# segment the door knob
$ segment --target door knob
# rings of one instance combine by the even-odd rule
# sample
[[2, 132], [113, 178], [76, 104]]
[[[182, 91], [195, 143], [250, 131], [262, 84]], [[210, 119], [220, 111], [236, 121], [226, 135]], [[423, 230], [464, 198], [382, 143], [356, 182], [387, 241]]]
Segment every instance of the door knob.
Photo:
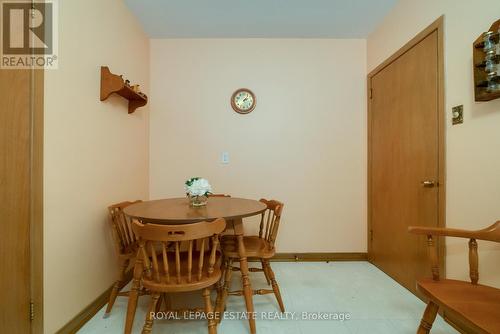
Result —
[[425, 187], [431, 188], [437, 185], [437, 182], [433, 180], [425, 180], [421, 182], [422, 186]]

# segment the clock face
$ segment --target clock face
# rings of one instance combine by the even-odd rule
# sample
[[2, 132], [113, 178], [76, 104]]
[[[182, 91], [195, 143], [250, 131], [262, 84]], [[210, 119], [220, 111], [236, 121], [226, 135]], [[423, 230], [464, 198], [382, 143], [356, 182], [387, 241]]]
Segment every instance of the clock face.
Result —
[[233, 93], [231, 100], [231, 104], [234, 110], [239, 113], [244, 114], [249, 113], [255, 108], [256, 102], [255, 96], [250, 90], [246, 89], [240, 89]]

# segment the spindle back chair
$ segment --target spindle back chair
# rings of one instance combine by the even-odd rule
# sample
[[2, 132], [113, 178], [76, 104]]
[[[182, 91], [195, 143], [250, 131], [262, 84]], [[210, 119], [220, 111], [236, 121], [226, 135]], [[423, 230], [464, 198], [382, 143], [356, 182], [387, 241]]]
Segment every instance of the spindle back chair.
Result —
[[126, 296], [129, 292], [119, 292], [125, 283], [126, 272], [132, 262], [133, 263], [136, 255], [138, 243], [137, 242], [137, 238], [132, 230], [130, 219], [123, 214], [123, 209], [128, 206], [142, 201], [138, 200], [136, 201], [126, 201], [111, 205], [108, 208], [108, 220], [112, 233], [114, 244], [118, 258], [119, 267], [120, 269], [119, 276], [115, 283], [111, 292], [105, 314], [105, 317], [109, 316], [117, 296], [122, 295]]
[[[267, 208], [261, 215], [258, 236], [244, 236], [243, 241], [246, 256], [249, 258], [259, 259], [261, 263], [262, 268], [248, 268], [252, 272], [263, 272], [266, 278], [267, 284], [272, 286], [272, 290], [266, 289], [258, 289], [253, 291], [253, 294], [264, 295], [262, 294], [274, 293], [278, 303], [281, 312], [285, 312], [285, 310], [279, 287], [269, 261], [275, 254], [275, 244], [280, 224], [282, 212], [284, 204], [282, 202], [275, 200], [260, 199], [260, 202], [266, 204]], [[225, 261], [224, 260], [223, 287], [217, 302], [217, 310], [220, 311], [224, 309], [226, 301], [228, 295], [234, 295], [243, 296], [243, 290], [233, 291], [229, 291], [230, 284], [232, 276], [231, 271], [240, 269], [237, 267], [233, 267], [232, 262], [239, 261], [240, 257], [238, 250], [238, 241], [235, 236], [225, 235], [221, 241], [221, 247]]]
[[[205, 306], [204, 310], [208, 323], [208, 330], [210, 334], [216, 333], [216, 319], [210, 297], [210, 287], [217, 283], [221, 277], [219, 243], [219, 234], [225, 229], [226, 223], [222, 217], [211, 222], [201, 222], [190, 224], [169, 225], [143, 224], [137, 221], [133, 221], [133, 230], [139, 238], [139, 245], [136, 269], [140, 271], [149, 262], [150, 266], [143, 277], [142, 283], [145, 288], [151, 292], [152, 300], [145, 322], [143, 333], [151, 333], [153, 322], [153, 314], [161, 305], [160, 297], [165, 293], [203, 290], [203, 294]], [[200, 245], [199, 251], [195, 246], [198, 241]]]

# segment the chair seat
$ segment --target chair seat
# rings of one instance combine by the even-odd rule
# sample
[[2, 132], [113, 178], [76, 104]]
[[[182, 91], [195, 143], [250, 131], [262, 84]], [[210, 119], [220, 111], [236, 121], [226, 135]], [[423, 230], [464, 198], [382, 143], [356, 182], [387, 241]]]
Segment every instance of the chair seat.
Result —
[[210, 276], [208, 272], [210, 253], [206, 251], [204, 254], [202, 275], [200, 280], [197, 279], [198, 273], [199, 257], [194, 255], [198, 255], [198, 251], [193, 251], [191, 277], [191, 281], [188, 283], [188, 252], [180, 252], [180, 283], [178, 280], [175, 265], [175, 253], [169, 252], [168, 257], [170, 282], [166, 282], [166, 275], [163, 266], [162, 257], [158, 255], [158, 264], [160, 276], [160, 282], [156, 282], [155, 277], [143, 277], [143, 286], [149, 290], [163, 292], [181, 292], [198, 290], [212, 285], [219, 281], [221, 274], [220, 266], [221, 258], [220, 252], [217, 252], [214, 270]]
[[500, 289], [482, 285], [474, 285], [469, 282], [455, 280], [443, 279], [439, 281], [435, 281], [431, 279], [424, 279], [417, 282], [417, 288], [440, 306], [463, 319], [478, 333], [500, 333]]
[[[273, 257], [275, 254], [275, 248], [270, 246], [269, 242], [264, 239], [257, 236], [244, 236], [243, 240], [247, 257], [254, 258], [262, 258], [267, 259]], [[226, 257], [235, 258], [239, 258], [237, 237], [233, 235], [222, 236], [221, 242], [221, 246], [223, 253]]]

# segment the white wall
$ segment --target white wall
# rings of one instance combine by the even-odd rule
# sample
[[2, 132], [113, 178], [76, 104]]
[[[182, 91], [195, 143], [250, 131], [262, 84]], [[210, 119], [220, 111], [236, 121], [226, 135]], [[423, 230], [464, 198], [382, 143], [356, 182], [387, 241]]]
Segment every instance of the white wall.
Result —
[[[472, 43], [480, 34], [488, 29], [493, 22], [499, 18], [500, 4], [498, 0], [463, 1], [447, 0], [400, 0], [392, 11], [369, 37], [367, 41], [367, 54], [368, 72], [374, 68], [441, 15], [445, 14], [445, 64], [446, 134], [447, 196], [446, 211], [448, 227], [475, 229], [483, 228], [500, 219], [500, 156], [499, 152], [500, 140], [500, 100], [477, 103], [473, 99]], [[482, 241], [479, 245], [480, 252], [480, 281], [500, 287], [500, 246]], [[468, 275], [467, 254], [467, 241], [448, 239], [447, 252], [447, 276], [465, 279]], [[451, 126], [451, 107], [464, 104], [464, 125]]]
[[[366, 110], [365, 91], [366, 57], [364, 40], [225, 39], [179, 40], [151, 40], [150, 195], [151, 199], [183, 195], [183, 181], [192, 176], [208, 177], [216, 192], [229, 193], [234, 196], [258, 199], [262, 197], [279, 199], [285, 203], [283, 222], [278, 240], [278, 252], [366, 252]], [[239, 87], [251, 88], [256, 95], [257, 107], [251, 114], [241, 115], [234, 112], [230, 105], [231, 94]], [[222, 150], [230, 153], [230, 162], [227, 166], [219, 163]]]
[[53, 333], [63, 326], [110, 286], [116, 278], [117, 264], [107, 222], [107, 205], [120, 201], [148, 197], [148, 107], [139, 108], [133, 115], [127, 115], [127, 103], [122, 97], [113, 96], [104, 102], [99, 102], [100, 76], [100, 65], [108, 65], [113, 73], [123, 74], [133, 82], [139, 83], [145, 92], [149, 92], [149, 40], [121, 0], [65, 0], [59, 2], [59, 69], [45, 71], [44, 216], [44, 291], [45, 333]]

